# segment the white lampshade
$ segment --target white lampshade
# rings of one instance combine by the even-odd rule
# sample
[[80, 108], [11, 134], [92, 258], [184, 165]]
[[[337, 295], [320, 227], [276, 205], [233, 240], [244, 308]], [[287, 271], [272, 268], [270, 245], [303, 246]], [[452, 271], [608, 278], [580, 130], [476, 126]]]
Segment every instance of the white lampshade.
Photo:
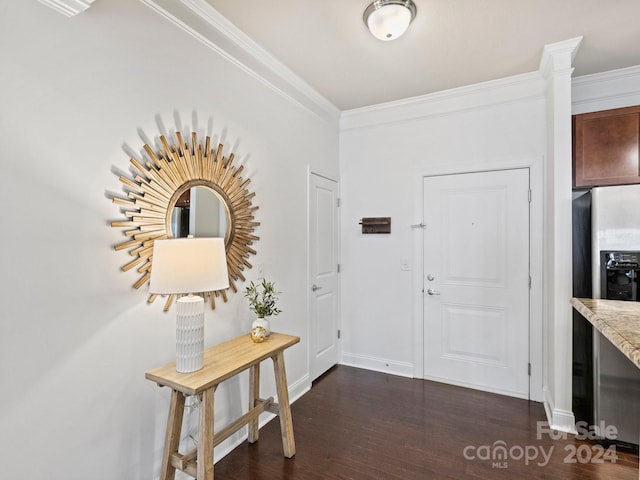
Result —
[[410, 0], [377, 0], [368, 6], [364, 14], [364, 20], [371, 33], [377, 38], [384, 41], [388, 41], [396, 39], [405, 33], [410, 23], [415, 16], [416, 12], [415, 4]]
[[203, 367], [204, 337], [204, 299], [192, 293], [207, 292], [228, 288], [229, 284], [224, 239], [220, 238], [179, 238], [179, 239], [154, 240], [151, 277], [149, 291], [154, 294], [189, 294], [178, 299], [176, 303], [176, 371], [183, 373], [195, 372]]
[[223, 238], [181, 238], [175, 239], [154, 240], [152, 267], [149, 290], [153, 294], [181, 294], [212, 291], [224, 289], [229, 287], [228, 273]]

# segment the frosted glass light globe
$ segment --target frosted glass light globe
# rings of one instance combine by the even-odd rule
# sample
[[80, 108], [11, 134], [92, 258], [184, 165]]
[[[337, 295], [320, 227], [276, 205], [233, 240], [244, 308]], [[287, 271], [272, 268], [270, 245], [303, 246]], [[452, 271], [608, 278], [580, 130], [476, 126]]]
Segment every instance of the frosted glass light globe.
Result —
[[381, 7], [371, 13], [367, 20], [367, 25], [372, 34], [377, 38], [384, 41], [394, 40], [404, 34], [407, 29], [412, 18], [410, 10], [402, 5], [389, 4]]

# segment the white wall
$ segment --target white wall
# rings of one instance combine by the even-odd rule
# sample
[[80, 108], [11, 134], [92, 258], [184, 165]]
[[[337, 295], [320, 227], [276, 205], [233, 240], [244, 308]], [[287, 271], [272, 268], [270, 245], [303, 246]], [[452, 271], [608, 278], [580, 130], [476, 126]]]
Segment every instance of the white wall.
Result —
[[[108, 197], [122, 188], [114, 172], [128, 169], [130, 151], [139, 154], [146, 140], [177, 129], [211, 134], [244, 164], [256, 196], [259, 243], [253, 264], [264, 264], [264, 273], [282, 290], [282, 313], [274, 322], [274, 328], [302, 336], [302, 342], [286, 352], [288, 380], [296, 394], [308, 387], [306, 328], [306, 247], [307, 172], [309, 167], [338, 176], [337, 112], [334, 121], [324, 119], [215, 53], [141, 3], [128, 0], [101, 0], [79, 15], [70, 19], [35, 1], [10, 0], [0, 8], [0, 136], [0, 197], [2, 201], [0, 336], [0, 456], [3, 479], [98, 480], [157, 478], [170, 392], [144, 380], [144, 372], [174, 359], [174, 312], [162, 314], [161, 304], [145, 305], [146, 293], [130, 288], [137, 276], [118, 270], [128, 259], [126, 252], [114, 252], [112, 246], [125, 238], [108, 224], [121, 216]], [[211, 345], [247, 332], [252, 319], [244, 297], [236, 293], [227, 304], [206, 313], [206, 345]], [[222, 424], [246, 405], [246, 386], [236, 378], [218, 389], [216, 409]], [[275, 392], [265, 370], [265, 395]], [[255, 269], [246, 274], [255, 279]]]
[[[532, 207], [533, 242], [532, 253], [535, 303], [532, 310], [537, 335], [541, 338], [542, 284], [542, 164], [546, 149], [545, 100], [542, 79], [538, 72], [380, 106], [343, 112], [340, 145], [342, 193], [344, 200], [342, 208], [342, 273], [343, 363], [410, 376], [422, 376], [422, 263], [422, 230], [409, 227], [422, 221], [422, 176], [429, 175], [527, 166], [531, 168], [534, 203]], [[391, 235], [362, 235], [358, 222], [361, 217], [391, 216]], [[540, 338], [534, 346], [535, 385], [532, 391], [533, 398], [540, 399], [542, 388]], [[408, 258], [412, 271], [401, 271], [401, 258]], [[528, 246], [523, 244], [523, 254], [527, 254]]]

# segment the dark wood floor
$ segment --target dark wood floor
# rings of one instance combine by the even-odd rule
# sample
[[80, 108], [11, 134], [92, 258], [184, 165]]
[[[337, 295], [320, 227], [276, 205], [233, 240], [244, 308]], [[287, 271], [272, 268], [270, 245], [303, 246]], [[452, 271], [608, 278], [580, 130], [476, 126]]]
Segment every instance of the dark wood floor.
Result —
[[[215, 465], [215, 477], [219, 480], [246, 479], [258, 480], [295, 479], [368, 479], [392, 480], [431, 479], [574, 479], [639, 480], [637, 454], [618, 450], [616, 462], [598, 456], [603, 453], [592, 442], [576, 440], [571, 434], [566, 440], [552, 440], [546, 432], [538, 436], [537, 423], [546, 420], [542, 404], [421, 380], [404, 378], [339, 365], [319, 379], [310, 391], [292, 405], [297, 454], [291, 459], [283, 458], [278, 419], [272, 421], [260, 430], [260, 440], [254, 444], [244, 443]], [[500, 446], [506, 447], [507, 457], [492, 459]]]

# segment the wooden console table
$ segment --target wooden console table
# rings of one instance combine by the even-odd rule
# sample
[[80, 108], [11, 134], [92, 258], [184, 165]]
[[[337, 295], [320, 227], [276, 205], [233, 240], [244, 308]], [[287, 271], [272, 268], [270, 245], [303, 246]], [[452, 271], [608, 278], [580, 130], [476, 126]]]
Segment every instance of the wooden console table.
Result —
[[[245, 425], [249, 425], [248, 440], [251, 444], [258, 440], [259, 415], [265, 411], [279, 415], [284, 454], [288, 459], [296, 454], [284, 361], [284, 350], [300, 341], [299, 337], [276, 333], [271, 333], [263, 343], [254, 343], [248, 334], [236, 338], [205, 350], [203, 369], [190, 373], [178, 373], [175, 369], [175, 362], [147, 372], [145, 377], [161, 386], [166, 386], [172, 389], [160, 479], [165, 480], [174, 479], [176, 468], [200, 480], [214, 480], [213, 448]], [[249, 411], [221, 430], [214, 433], [214, 392], [221, 382], [249, 368]], [[178, 453], [185, 403], [185, 396], [196, 395], [201, 399], [197, 449], [184, 454]], [[261, 399], [259, 395], [260, 375], [260, 362], [268, 358], [273, 360], [278, 403], [274, 403], [273, 398]]]

